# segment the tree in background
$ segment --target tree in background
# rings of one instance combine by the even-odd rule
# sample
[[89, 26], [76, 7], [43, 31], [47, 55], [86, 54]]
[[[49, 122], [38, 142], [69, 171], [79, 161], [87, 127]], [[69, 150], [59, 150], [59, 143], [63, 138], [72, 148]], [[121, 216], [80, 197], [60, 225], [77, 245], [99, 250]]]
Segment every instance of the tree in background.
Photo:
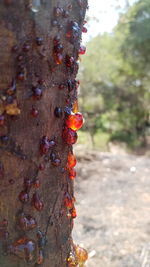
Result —
[[[126, 13], [120, 15], [120, 18], [117, 25], [111, 34], [105, 33], [94, 38], [88, 43], [87, 48], [88, 52], [87, 57], [83, 59], [81, 71], [81, 95], [80, 100], [83, 111], [87, 113], [87, 124], [91, 130], [91, 134], [95, 133], [100, 130], [109, 134], [111, 140], [118, 140], [123, 141], [131, 146], [135, 146], [146, 143], [146, 135], [147, 137], [150, 122], [149, 109], [150, 93], [149, 89], [150, 77], [149, 71], [150, 59], [149, 52], [150, 42], [149, 38], [150, 34], [150, 9], [148, 0], [139, 1], [129, 8]], [[94, 122], [95, 123], [91, 124], [91, 117]]]
[[73, 220], [76, 216], [74, 201], [73, 180], [75, 176], [74, 168], [76, 161], [71, 147], [77, 140], [76, 130], [82, 126], [82, 116], [77, 111], [77, 83], [75, 79], [78, 69], [78, 57], [80, 46], [81, 31], [87, 31], [84, 25], [84, 17], [87, 6], [87, 0], [70, 1], [64, 0], [60, 2], [45, 0], [2, 0], [0, 4], [0, 67], [1, 71], [0, 80], [0, 198], [0, 267], [19, 267], [32, 266], [57, 267], [82, 265], [87, 257], [86, 252], [73, 244], [71, 233], [73, 226]]

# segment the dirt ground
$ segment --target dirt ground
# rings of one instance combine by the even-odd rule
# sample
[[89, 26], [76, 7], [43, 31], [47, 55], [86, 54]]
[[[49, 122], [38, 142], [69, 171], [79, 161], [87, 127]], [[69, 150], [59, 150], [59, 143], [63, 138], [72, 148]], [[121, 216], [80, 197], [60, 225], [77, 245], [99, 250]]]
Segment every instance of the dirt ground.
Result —
[[76, 243], [81, 244], [89, 251], [89, 259], [86, 264], [86, 267], [150, 267], [150, 158], [142, 156], [136, 156], [124, 154], [118, 154], [114, 155], [108, 152], [102, 153], [84, 151], [78, 155], [78, 164], [77, 168], [78, 174], [75, 185], [76, 194], [76, 205], [78, 217], [75, 221], [75, 226], [73, 235]]

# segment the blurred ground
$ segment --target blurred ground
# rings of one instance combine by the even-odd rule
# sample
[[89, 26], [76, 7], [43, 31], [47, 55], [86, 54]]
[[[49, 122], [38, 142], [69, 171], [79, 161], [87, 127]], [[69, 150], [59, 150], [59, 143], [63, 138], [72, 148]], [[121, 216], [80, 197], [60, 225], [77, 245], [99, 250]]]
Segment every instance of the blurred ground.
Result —
[[83, 151], [77, 152], [78, 158], [78, 176], [76, 180], [76, 205], [78, 217], [75, 221], [74, 236], [75, 242], [83, 245], [89, 251], [89, 259], [85, 266], [89, 267], [150, 267], [150, 174], [150, 158], [142, 156], [134, 156], [119, 152], [114, 154], [107, 152], [102, 153], [93, 151], [94, 152]]

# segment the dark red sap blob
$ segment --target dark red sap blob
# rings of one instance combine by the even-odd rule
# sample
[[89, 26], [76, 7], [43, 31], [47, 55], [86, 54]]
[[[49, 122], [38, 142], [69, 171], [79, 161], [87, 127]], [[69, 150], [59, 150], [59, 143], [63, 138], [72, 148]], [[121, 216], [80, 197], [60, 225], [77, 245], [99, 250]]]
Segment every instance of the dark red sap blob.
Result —
[[6, 92], [8, 96], [9, 94], [10, 96], [14, 94], [15, 92], [16, 94], [16, 83], [15, 79], [13, 79], [10, 86], [7, 90]]
[[50, 148], [50, 141], [47, 136], [43, 136], [40, 142], [40, 151], [41, 155], [47, 154]]
[[20, 61], [24, 60], [23, 59], [23, 54], [22, 56], [21, 54], [17, 56], [17, 60]]
[[58, 167], [61, 163], [61, 159], [60, 158], [56, 158], [52, 160], [51, 161], [52, 165]]
[[81, 45], [78, 51], [79, 56], [80, 55], [84, 55], [86, 51], [86, 47], [82, 45]]
[[65, 127], [62, 134], [62, 137], [65, 143], [69, 144], [67, 145], [72, 145], [76, 143], [78, 137], [76, 132], [72, 130], [69, 128]]
[[58, 107], [56, 107], [54, 111], [54, 113], [57, 118], [61, 118], [63, 114], [62, 112], [62, 108]]
[[42, 95], [42, 89], [39, 87], [32, 87], [33, 97], [34, 99], [39, 100], [41, 99]]
[[70, 68], [74, 65], [74, 60], [75, 62], [74, 57], [67, 55], [66, 54], [65, 63], [66, 61], [66, 65], [69, 69]]
[[5, 122], [5, 118], [4, 115], [0, 115], [0, 126], [3, 126]]
[[61, 40], [59, 35], [56, 35], [53, 40], [53, 42], [54, 46], [60, 44], [60, 42]]
[[27, 203], [29, 200], [29, 194], [25, 191], [21, 191], [19, 195], [19, 200], [23, 203]]
[[45, 169], [45, 166], [42, 162], [39, 166], [39, 170], [42, 171]]
[[21, 81], [23, 81], [25, 77], [24, 72], [18, 72], [16, 78]]
[[34, 205], [34, 207], [37, 211], [41, 211], [43, 209], [44, 205], [42, 201], [41, 202], [40, 197], [37, 192], [35, 193], [34, 193], [32, 198], [32, 202], [31, 203], [33, 207]]
[[23, 50], [24, 52], [28, 52], [30, 49], [31, 48], [29, 44], [27, 44], [27, 43], [23, 45]]
[[16, 241], [11, 245], [9, 247], [10, 253], [14, 254], [20, 258], [21, 258], [27, 261], [27, 262], [31, 262], [35, 257], [36, 253], [36, 245], [34, 241], [30, 239], [27, 238], [27, 237], [23, 237], [21, 238]]
[[59, 43], [55, 45], [53, 49], [54, 53], [58, 54], [56, 53], [62, 53], [63, 49], [63, 48], [62, 44]]
[[17, 52], [19, 48], [18, 45], [14, 45], [12, 48], [12, 52]]
[[37, 109], [34, 107], [33, 106], [30, 113], [32, 115], [30, 116], [37, 117], [39, 113]]
[[80, 28], [77, 22], [73, 21], [71, 21], [68, 25], [67, 29], [66, 36], [71, 43], [74, 41], [76, 41], [80, 35]]
[[40, 249], [38, 253], [37, 264], [41, 265], [39, 264], [42, 264], [44, 261], [44, 257], [42, 249], [41, 251]]
[[73, 205], [73, 201], [72, 198], [69, 193], [66, 192], [64, 195], [64, 206], [69, 209], [72, 209]]
[[37, 189], [40, 187], [40, 183], [39, 179], [35, 179], [33, 182], [33, 187]]
[[18, 220], [18, 224], [21, 229], [25, 231], [28, 231], [33, 229], [36, 228], [37, 224], [36, 220], [31, 216], [29, 215], [21, 214], [21, 215]]
[[83, 25], [82, 31], [83, 33], [87, 33], [87, 28], [84, 26]]
[[39, 46], [43, 45], [43, 38], [41, 37], [37, 37], [36, 40], [36, 44]]

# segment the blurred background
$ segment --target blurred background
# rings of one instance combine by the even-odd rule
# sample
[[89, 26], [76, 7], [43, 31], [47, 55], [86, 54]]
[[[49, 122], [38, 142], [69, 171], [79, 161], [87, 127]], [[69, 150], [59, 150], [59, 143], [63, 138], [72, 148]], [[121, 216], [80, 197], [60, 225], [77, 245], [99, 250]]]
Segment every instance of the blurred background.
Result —
[[84, 114], [85, 124], [79, 132], [78, 144], [74, 147], [78, 160], [76, 184], [76, 194], [77, 200], [76, 205], [78, 217], [75, 223], [74, 240], [88, 249], [89, 259], [85, 266], [92, 267], [150, 267], [150, 173], [149, 169], [150, 163], [150, 0], [89, 0], [89, 9], [87, 13], [87, 23], [88, 33], [83, 33], [83, 43], [86, 47], [86, 54], [81, 57], [79, 77], [81, 81], [79, 99], [79, 110]]

